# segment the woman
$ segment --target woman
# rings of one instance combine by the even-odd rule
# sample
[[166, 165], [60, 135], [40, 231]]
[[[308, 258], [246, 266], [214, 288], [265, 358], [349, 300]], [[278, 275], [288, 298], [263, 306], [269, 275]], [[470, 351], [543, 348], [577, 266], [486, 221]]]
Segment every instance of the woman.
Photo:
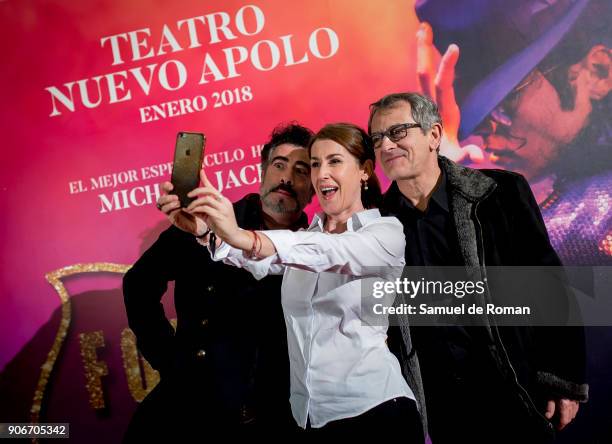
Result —
[[283, 273], [282, 302], [287, 329], [291, 372], [291, 406], [295, 420], [301, 428], [334, 432], [362, 433], [399, 425], [410, 442], [423, 442], [422, 430], [412, 391], [402, 376], [398, 361], [385, 344], [387, 326], [365, 325], [361, 316], [361, 282], [366, 277], [372, 277], [372, 267], [387, 268], [404, 266], [405, 240], [401, 223], [396, 218], [382, 217], [375, 207], [381, 198], [380, 186], [374, 171], [374, 152], [366, 133], [355, 125], [341, 123], [324, 126], [313, 138], [309, 147], [311, 159], [311, 181], [324, 212], [315, 216], [307, 231], [294, 232], [287, 230], [256, 231], [242, 230], [237, 226], [231, 203], [225, 198], [203, 177], [204, 187], [193, 191], [191, 196], [200, 196], [187, 208], [191, 214], [201, 216], [223, 243], [217, 245], [214, 258], [249, 270], [257, 279], [271, 273]]

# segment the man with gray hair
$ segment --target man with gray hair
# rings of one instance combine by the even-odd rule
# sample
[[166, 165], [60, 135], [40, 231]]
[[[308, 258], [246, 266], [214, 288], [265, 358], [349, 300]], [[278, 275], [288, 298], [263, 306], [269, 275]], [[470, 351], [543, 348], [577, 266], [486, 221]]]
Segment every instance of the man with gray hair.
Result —
[[[379, 163], [392, 183], [384, 198], [382, 211], [403, 221], [406, 238], [406, 265], [411, 266], [456, 266], [475, 267], [486, 279], [486, 266], [518, 265], [537, 266], [560, 266], [560, 260], [551, 245], [537, 204], [526, 180], [520, 174], [498, 170], [476, 170], [461, 166], [438, 154], [443, 130], [436, 104], [426, 96], [413, 93], [389, 94], [372, 104], [368, 127]], [[574, 328], [499, 327], [485, 316], [479, 326], [413, 327], [407, 335], [405, 327], [390, 333], [389, 345], [404, 361], [416, 358], [406, 354], [404, 344], [411, 335], [420, 362], [428, 414], [429, 431], [434, 443], [468, 442], [479, 443], [552, 442], [556, 430], [565, 427], [577, 414], [579, 403], [587, 401], [588, 387], [584, 379], [584, 338], [582, 330]], [[485, 291], [485, 299], [492, 297]]]

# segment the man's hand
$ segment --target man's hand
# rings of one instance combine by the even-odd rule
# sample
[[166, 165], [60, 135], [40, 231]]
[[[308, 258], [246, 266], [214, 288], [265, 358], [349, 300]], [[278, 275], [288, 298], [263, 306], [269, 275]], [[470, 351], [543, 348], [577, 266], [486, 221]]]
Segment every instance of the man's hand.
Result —
[[452, 43], [442, 57], [433, 44], [433, 32], [431, 27], [428, 23], [422, 22], [416, 35], [417, 39], [417, 74], [422, 92], [437, 103], [442, 120], [444, 129], [442, 141], [440, 148], [440, 153], [454, 161], [461, 161], [467, 158], [473, 162], [481, 162], [484, 158], [482, 149], [475, 145], [468, 145], [461, 147], [458, 140], [458, 133], [460, 122], [460, 111], [456, 101], [454, 87], [455, 67], [459, 57], [459, 47]]
[[556, 426], [558, 430], [561, 430], [569, 424], [576, 416], [579, 409], [579, 402], [567, 399], [560, 399], [556, 400], [549, 400], [546, 408], [545, 417], [550, 420], [554, 417], [558, 418]]
[[205, 233], [208, 229], [205, 219], [202, 215], [194, 215], [181, 208], [179, 199], [177, 195], [169, 194], [172, 190], [173, 186], [171, 182], [164, 182], [161, 186], [163, 193], [157, 200], [157, 206], [167, 217], [170, 222], [178, 228], [189, 233], [199, 236]]

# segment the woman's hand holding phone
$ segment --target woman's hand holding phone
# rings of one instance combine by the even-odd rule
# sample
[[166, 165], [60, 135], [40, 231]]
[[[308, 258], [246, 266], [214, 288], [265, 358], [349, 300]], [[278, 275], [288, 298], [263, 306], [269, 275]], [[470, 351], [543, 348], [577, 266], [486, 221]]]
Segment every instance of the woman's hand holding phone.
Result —
[[250, 248], [252, 241], [251, 237], [245, 232], [239, 228], [236, 220], [232, 203], [217, 190], [208, 180], [204, 172], [205, 171], [201, 171], [200, 176], [203, 186], [189, 192], [187, 197], [195, 198], [185, 210], [196, 217], [203, 217], [217, 237], [236, 248], [245, 249]]

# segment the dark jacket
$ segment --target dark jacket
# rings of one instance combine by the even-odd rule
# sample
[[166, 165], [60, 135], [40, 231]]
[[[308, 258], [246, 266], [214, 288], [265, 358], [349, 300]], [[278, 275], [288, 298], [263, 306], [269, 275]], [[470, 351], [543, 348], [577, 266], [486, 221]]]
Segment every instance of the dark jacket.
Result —
[[[551, 245], [538, 206], [527, 182], [521, 175], [503, 170], [477, 170], [463, 167], [441, 156], [438, 161], [446, 174], [450, 208], [464, 265], [479, 270], [480, 278], [487, 278], [487, 266], [531, 265], [554, 266], [562, 264]], [[483, 322], [485, 334], [491, 339], [491, 345], [487, 350], [501, 376], [512, 389], [518, 404], [535, 425], [548, 434], [554, 433], [552, 424], [544, 418], [542, 408], [535, 399], [539, 396], [550, 399], [565, 398], [586, 402], [588, 395], [588, 387], [585, 383], [584, 366], [584, 337], [581, 329], [565, 327], [499, 327], [485, 317]], [[395, 187], [395, 192], [388, 192], [383, 202], [383, 208], [390, 216], [398, 206], [399, 192]], [[407, 324], [400, 327], [405, 338], [409, 336]], [[492, 302], [490, 293], [485, 291], [485, 302]]]
[[[165, 404], [164, 409], [183, 408], [214, 412], [215, 416], [230, 424], [248, 423], [280, 415], [289, 419], [289, 375], [286, 333], [280, 298], [281, 276], [270, 276], [258, 281], [247, 271], [212, 261], [206, 248], [198, 244], [194, 236], [171, 225], [142, 256], [126, 274], [123, 283], [124, 297], [129, 325], [136, 335], [139, 349], [152, 367], [160, 371], [161, 383], [171, 386], [173, 406]], [[259, 195], [252, 194], [235, 203], [234, 207], [238, 224], [244, 229], [263, 229], [263, 223]], [[174, 301], [177, 317], [176, 333], [167, 318], [160, 300], [166, 291], [170, 281], [174, 281]], [[167, 396], [161, 396], [160, 403], [166, 404]], [[303, 213], [301, 223], [306, 226], [307, 220]]]

